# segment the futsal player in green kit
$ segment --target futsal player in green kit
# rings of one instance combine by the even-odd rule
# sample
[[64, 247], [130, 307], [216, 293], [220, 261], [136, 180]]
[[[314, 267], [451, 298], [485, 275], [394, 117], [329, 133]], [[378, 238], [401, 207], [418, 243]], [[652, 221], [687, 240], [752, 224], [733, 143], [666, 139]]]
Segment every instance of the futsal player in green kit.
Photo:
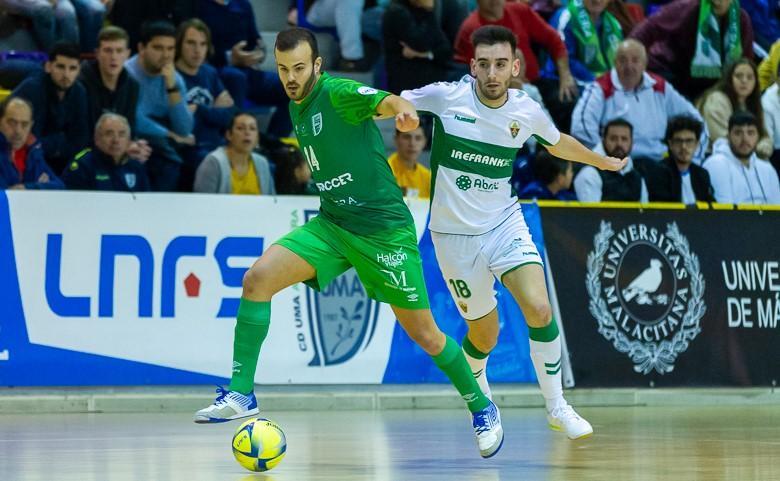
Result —
[[233, 372], [229, 390], [220, 389], [215, 403], [195, 413], [195, 423], [212, 423], [247, 417], [258, 413], [258, 405], [253, 390], [259, 351], [270, 325], [272, 295], [301, 281], [318, 290], [351, 267], [355, 268], [369, 296], [390, 305], [404, 330], [426, 352], [453, 383], [471, 411], [480, 455], [490, 457], [497, 453], [504, 441], [498, 408], [482, 393], [457, 342], [439, 330], [430, 311], [413, 220], [386, 160], [384, 143], [374, 119], [395, 117], [396, 128], [403, 132], [417, 128], [419, 122], [414, 105], [402, 98], [350, 80], [333, 77], [320, 71], [322, 63], [313, 33], [303, 28], [292, 28], [278, 34], [275, 52], [278, 74], [291, 101], [290, 112], [300, 146], [307, 160], [321, 199], [320, 215], [292, 231], [272, 245], [245, 274], [234, 339]]

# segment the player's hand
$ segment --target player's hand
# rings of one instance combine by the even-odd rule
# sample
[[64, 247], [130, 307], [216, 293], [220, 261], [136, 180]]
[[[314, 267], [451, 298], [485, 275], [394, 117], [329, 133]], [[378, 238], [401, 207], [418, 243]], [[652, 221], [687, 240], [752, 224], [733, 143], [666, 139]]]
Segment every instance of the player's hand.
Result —
[[161, 70], [161, 74], [164, 79], [166, 89], [172, 89], [177, 87], [176, 74], [175, 67], [173, 63], [168, 63], [163, 66]]
[[619, 171], [625, 167], [628, 161], [628, 157], [620, 159], [613, 157], [608, 157], [604, 156], [606, 157], [602, 157], [600, 164], [598, 166], [601, 170], [614, 171]]
[[401, 132], [408, 132], [415, 129], [419, 126], [419, 118], [417, 114], [412, 112], [400, 112], [395, 117], [396, 128]]
[[149, 158], [152, 152], [152, 148], [151, 148], [146, 140], [141, 139], [134, 141], [130, 142], [127, 152], [128, 156], [144, 164]]

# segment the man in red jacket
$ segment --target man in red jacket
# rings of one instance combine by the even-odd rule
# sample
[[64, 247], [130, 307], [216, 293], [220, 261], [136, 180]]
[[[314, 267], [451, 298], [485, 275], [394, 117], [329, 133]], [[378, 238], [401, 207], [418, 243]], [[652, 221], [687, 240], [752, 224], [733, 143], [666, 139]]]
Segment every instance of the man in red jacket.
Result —
[[0, 103], [0, 189], [60, 189], [64, 188], [62, 181], [55, 175], [45, 161], [42, 147], [31, 134], [33, 123], [33, 113], [32, 106], [28, 101], [21, 98], [11, 97]]
[[526, 77], [529, 82], [538, 81], [540, 74], [539, 62], [532, 49], [532, 43], [540, 45], [549, 52], [556, 64], [559, 78], [558, 100], [564, 102], [572, 102], [576, 97], [578, 89], [569, 67], [568, 55], [565, 45], [557, 31], [550, 26], [527, 4], [520, 2], [512, 2], [508, 3], [504, 0], [477, 0], [478, 8], [468, 16], [461, 26], [456, 39], [454, 57], [457, 62], [468, 63], [473, 56], [474, 51], [471, 41], [471, 35], [478, 28], [485, 25], [501, 25], [514, 32], [517, 40], [517, 46], [521, 51], [526, 61]]

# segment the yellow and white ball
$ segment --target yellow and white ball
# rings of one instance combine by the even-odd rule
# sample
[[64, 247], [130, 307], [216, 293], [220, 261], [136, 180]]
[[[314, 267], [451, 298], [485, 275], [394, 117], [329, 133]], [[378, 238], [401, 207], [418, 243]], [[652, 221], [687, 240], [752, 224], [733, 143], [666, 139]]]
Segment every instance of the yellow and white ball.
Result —
[[273, 421], [261, 418], [247, 420], [239, 427], [233, 437], [232, 444], [232, 451], [239, 464], [250, 471], [259, 472], [267, 471], [278, 465], [285, 455], [287, 445], [285, 435], [281, 428]]

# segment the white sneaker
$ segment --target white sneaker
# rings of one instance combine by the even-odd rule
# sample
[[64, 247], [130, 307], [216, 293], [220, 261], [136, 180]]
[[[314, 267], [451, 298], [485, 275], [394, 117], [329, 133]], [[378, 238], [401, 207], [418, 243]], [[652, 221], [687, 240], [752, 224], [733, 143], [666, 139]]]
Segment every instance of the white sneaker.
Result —
[[500, 414], [496, 405], [491, 402], [486, 408], [473, 414], [473, 426], [481, 456], [484, 458], [489, 458], [495, 455], [499, 451], [502, 446], [504, 436], [500, 418]]
[[241, 418], [249, 417], [259, 413], [258, 405], [254, 393], [250, 393], [245, 395], [235, 391], [227, 391], [219, 385], [217, 389], [218, 396], [213, 404], [195, 413], [194, 420], [195, 423], [219, 423]]
[[560, 431], [565, 433], [569, 439], [580, 439], [592, 435], [593, 429], [590, 423], [577, 414], [570, 405], [566, 404], [555, 408], [547, 414], [548, 423], [550, 428], [556, 431]]

